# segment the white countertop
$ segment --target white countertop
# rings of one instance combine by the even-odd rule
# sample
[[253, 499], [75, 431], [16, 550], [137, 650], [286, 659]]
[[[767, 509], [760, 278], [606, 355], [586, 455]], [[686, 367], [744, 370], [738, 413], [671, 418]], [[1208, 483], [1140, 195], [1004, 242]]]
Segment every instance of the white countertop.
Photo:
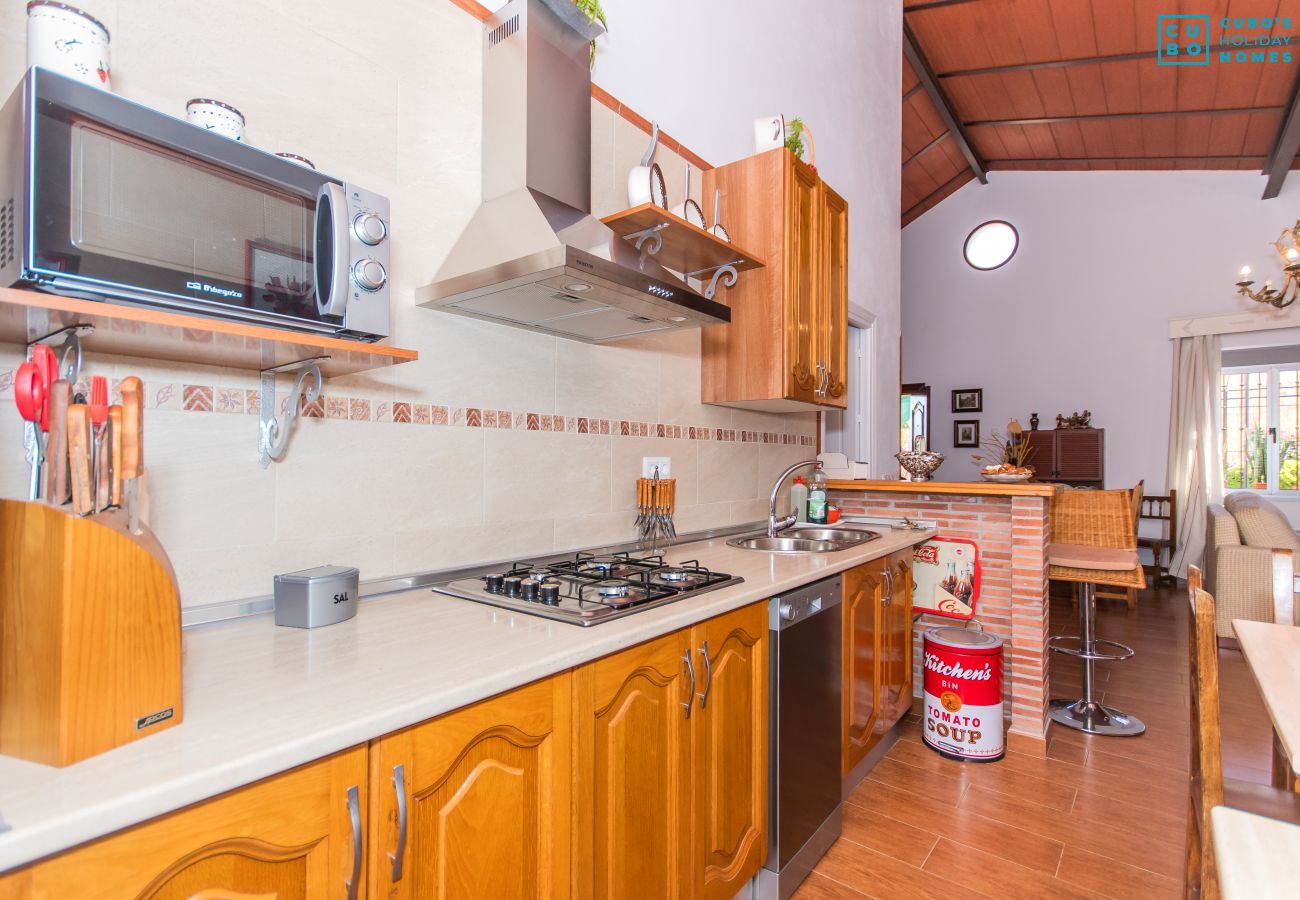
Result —
[[1212, 828], [1220, 891], [1225, 900], [1268, 900], [1272, 898], [1294, 898], [1300, 881], [1300, 826], [1217, 805], [1211, 812]]
[[184, 721], [174, 728], [61, 769], [0, 755], [0, 816], [12, 829], [0, 835], [1, 872], [553, 674], [921, 542], [934, 532], [884, 532], [880, 540], [836, 553], [784, 556], [727, 547], [723, 539], [680, 545], [665, 552], [669, 562], [696, 559], [713, 569], [744, 577], [744, 583], [587, 628], [439, 595], [420, 589], [362, 602], [354, 620], [314, 630], [275, 627], [269, 614], [201, 627], [184, 632]]

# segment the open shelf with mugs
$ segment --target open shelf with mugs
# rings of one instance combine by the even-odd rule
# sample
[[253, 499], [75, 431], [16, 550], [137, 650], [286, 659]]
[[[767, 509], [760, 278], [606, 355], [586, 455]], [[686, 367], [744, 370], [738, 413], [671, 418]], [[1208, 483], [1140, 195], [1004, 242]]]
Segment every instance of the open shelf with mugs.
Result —
[[638, 250], [653, 256], [660, 265], [688, 277], [702, 279], [706, 284], [704, 295], [712, 300], [720, 279], [726, 287], [733, 285], [739, 272], [765, 267], [763, 261], [743, 248], [653, 203], [645, 203], [605, 217], [601, 221], [623, 239], [632, 243]]

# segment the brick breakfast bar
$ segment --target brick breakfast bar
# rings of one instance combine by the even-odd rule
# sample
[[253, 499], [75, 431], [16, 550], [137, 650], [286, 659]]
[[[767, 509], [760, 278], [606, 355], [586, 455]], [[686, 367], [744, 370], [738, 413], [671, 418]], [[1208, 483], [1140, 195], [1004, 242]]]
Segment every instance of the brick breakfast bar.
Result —
[[[1048, 484], [1003, 484], [984, 482], [919, 482], [852, 480], [829, 480], [828, 499], [840, 507], [844, 516], [905, 516], [936, 521], [938, 535], [972, 540], [977, 544], [982, 581], [975, 617], [987, 631], [1005, 639], [1004, 699], [1011, 712], [1008, 747], [1044, 755], [1046, 748], [1048, 685], [1046, 642], [1048, 638], [1048, 581], [1045, 570], [1049, 504], [1058, 487]], [[914, 643], [914, 692], [919, 698], [922, 688], [920, 635], [924, 626], [961, 623], [928, 615], [921, 618]]]

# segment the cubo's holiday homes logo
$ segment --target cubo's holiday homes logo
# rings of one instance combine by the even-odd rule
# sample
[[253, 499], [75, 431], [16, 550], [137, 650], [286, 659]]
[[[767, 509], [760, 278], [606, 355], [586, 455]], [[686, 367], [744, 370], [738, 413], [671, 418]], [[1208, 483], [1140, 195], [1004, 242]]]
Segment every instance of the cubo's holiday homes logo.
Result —
[[[1236, 17], [1226, 16], [1212, 22], [1210, 15], [1159, 15], [1157, 64], [1165, 66], [1209, 66], [1212, 59], [1221, 63], [1291, 63], [1292, 20], [1288, 17]], [[1212, 27], [1218, 27], [1218, 36], [1212, 35]]]

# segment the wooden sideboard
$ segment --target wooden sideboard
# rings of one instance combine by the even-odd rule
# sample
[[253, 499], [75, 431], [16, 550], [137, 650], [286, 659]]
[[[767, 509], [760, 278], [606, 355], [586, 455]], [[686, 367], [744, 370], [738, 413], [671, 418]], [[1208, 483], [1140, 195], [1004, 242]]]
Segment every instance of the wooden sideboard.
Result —
[[1025, 464], [1035, 469], [1035, 477], [1037, 481], [1097, 487], [1104, 487], [1105, 429], [1077, 428], [1045, 430], [1026, 432], [1031, 449]]

